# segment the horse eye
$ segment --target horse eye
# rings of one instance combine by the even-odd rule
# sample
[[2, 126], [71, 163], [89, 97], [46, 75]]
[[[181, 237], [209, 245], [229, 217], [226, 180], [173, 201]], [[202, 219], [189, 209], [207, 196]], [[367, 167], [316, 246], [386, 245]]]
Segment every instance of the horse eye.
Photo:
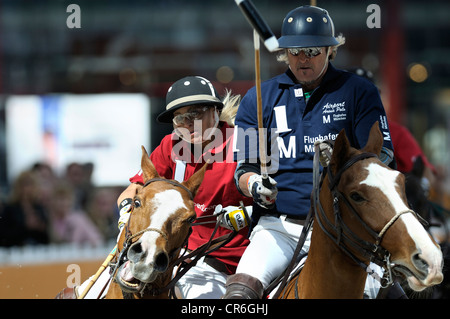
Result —
[[360, 193], [355, 192], [351, 194], [350, 197], [353, 201], [358, 202], [362, 202], [366, 200], [359, 194]]
[[135, 208], [137, 208], [141, 206], [141, 204], [140, 200], [136, 199], [135, 198], [134, 203]]
[[191, 224], [192, 223], [196, 220], [196, 217], [194, 216], [190, 217], [186, 220], [186, 222]]

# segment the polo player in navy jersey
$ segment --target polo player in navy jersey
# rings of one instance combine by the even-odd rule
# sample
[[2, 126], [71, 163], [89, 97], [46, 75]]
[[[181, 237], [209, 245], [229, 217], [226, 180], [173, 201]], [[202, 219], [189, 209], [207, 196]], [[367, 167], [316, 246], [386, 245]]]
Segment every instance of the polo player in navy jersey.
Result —
[[[310, 207], [310, 195], [312, 190], [314, 145], [317, 141], [336, 138], [340, 130], [344, 128], [352, 146], [359, 149], [366, 144], [372, 124], [378, 121], [384, 137], [383, 149], [380, 158], [387, 165], [395, 165], [392, 145], [384, 108], [377, 89], [370, 81], [345, 71], [336, 69], [330, 62], [336, 56], [338, 47], [346, 43], [342, 34], [336, 37], [333, 22], [327, 11], [316, 6], [301, 6], [289, 12], [283, 22], [279, 46], [283, 49], [277, 59], [289, 65], [286, 72], [262, 83], [262, 99], [263, 127], [267, 129], [267, 149], [279, 150], [278, 154], [271, 154], [272, 161], [279, 161], [269, 173], [270, 187], [263, 186], [256, 145], [247, 145], [242, 135], [247, 129], [258, 127], [256, 107], [256, 88], [250, 89], [242, 100], [236, 118], [236, 130], [238, 166], [235, 173], [235, 182], [240, 192], [254, 199], [253, 210], [254, 227], [250, 237], [251, 242], [242, 256], [235, 275], [228, 277], [226, 298], [261, 298], [263, 292], [273, 280], [283, 272], [291, 260]], [[370, 277], [366, 285], [365, 294], [374, 299], [380, 285]], [[309, 235], [302, 251], [309, 250]], [[382, 276], [382, 270], [372, 266]]]

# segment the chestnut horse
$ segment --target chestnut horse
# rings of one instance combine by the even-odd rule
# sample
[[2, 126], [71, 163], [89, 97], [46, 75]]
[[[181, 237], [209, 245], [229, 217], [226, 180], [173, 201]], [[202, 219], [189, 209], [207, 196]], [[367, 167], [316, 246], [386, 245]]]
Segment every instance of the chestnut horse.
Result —
[[312, 206], [315, 216], [309, 252], [302, 271], [289, 282], [280, 296], [286, 298], [347, 298], [351, 299], [362, 298], [367, 274], [367, 267], [371, 261], [385, 268], [386, 280], [392, 283], [392, 274], [403, 274], [412, 290], [420, 291], [430, 286], [438, 284], [443, 280], [442, 268], [443, 262], [441, 249], [426, 231], [413, 211], [408, 207], [404, 188], [405, 182], [403, 174], [389, 168], [378, 159], [382, 147], [383, 139], [377, 122], [372, 126], [367, 144], [362, 150], [352, 149], [343, 129], [336, 139], [330, 164], [323, 173], [322, 186], [315, 189], [312, 196]]
[[118, 242], [118, 252], [116, 256], [117, 268], [107, 294], [105, 298], [148, 298], [163, 299], [169, 296], [167, 286], [172, 279], [173, 263], [178, 257], [181, 249], [186, 242], [191, 230], [191, 224], [196, 218], [193, 199], [203, 179], [207, 164], [186, 181], [182, 183], [171, 180], [164, 179], [159, 176], [144, 147], [142, 147], [142, 155], [141, 166], [143, 174], [144, 185], [138, 192], [133, 201], [134, 208]]

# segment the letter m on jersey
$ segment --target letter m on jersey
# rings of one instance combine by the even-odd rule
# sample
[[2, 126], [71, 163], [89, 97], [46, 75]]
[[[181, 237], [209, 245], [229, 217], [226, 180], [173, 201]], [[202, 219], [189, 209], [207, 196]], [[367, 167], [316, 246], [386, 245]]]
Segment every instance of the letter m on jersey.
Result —
[[296, 158], [296, 141], [295, 136], [290, 136], [289, 141], [289, 143], [287, 149], [283, 139], [284, 138], [278, 137], [277, 138], [277, 142], [279, 150], [280, 158]]

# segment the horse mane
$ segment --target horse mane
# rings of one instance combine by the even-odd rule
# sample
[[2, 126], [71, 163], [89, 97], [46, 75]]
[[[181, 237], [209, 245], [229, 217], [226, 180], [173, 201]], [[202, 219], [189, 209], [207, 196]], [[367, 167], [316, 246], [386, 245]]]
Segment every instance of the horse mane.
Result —
[[226, 94], [223, 100], [224, 107], [223, 108], [220, 116], [220, 120], [226, 122], [230, 127], [234, 127], [235, 119], [241, 99], [241, 95], [232, 95], [232, 93], [230, 90], [226, 90]]

